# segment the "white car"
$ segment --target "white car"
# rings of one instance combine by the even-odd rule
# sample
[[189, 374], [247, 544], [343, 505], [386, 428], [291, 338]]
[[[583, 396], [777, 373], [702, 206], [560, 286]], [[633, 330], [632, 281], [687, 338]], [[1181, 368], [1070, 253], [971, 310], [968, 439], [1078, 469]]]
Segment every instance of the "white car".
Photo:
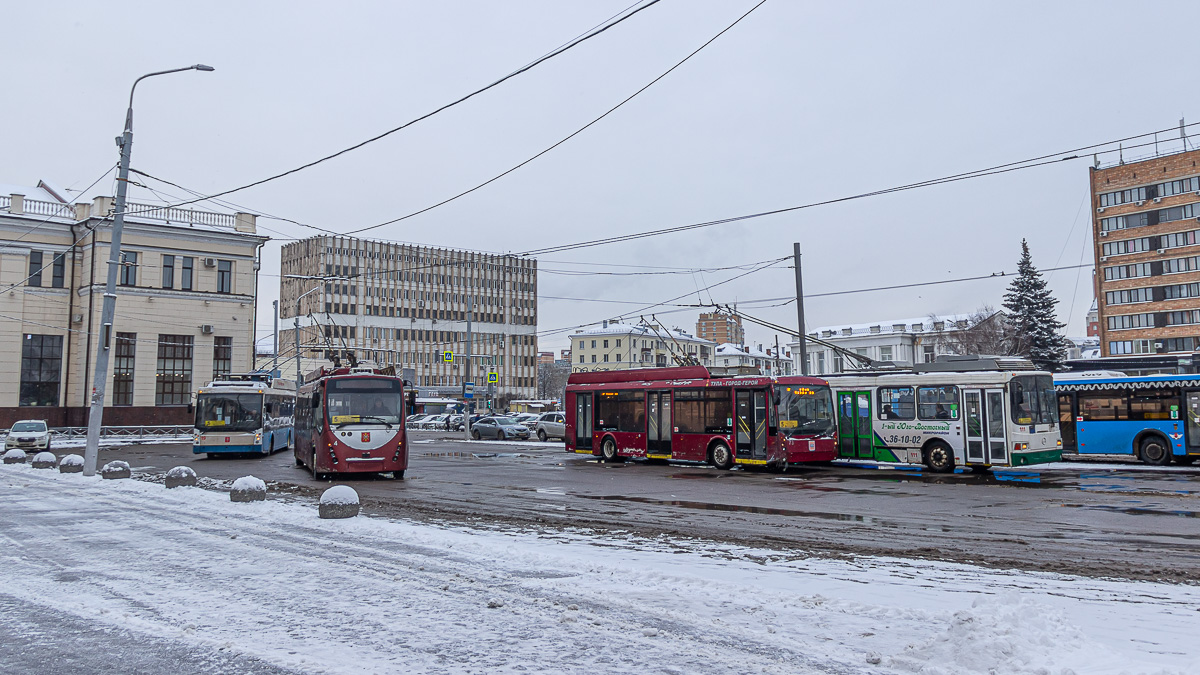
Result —
[[49, 450], [51, 446], [50, 433], [47, 423], [42, 420], [23, 420], [15, 423], [10, 431], [5, 444], [6, 449], [18, 449]]
[[436, 414], [438, 415], [433, 415], [421, 421], [420, 426], [421, 429], [436, 430], [444, 428], [447, 415], [443, 414]]
[[417, 429], [422, 428], [422, 423], [434, 415], [418, 414], [408, 419], [406, 423], [406, 428]]

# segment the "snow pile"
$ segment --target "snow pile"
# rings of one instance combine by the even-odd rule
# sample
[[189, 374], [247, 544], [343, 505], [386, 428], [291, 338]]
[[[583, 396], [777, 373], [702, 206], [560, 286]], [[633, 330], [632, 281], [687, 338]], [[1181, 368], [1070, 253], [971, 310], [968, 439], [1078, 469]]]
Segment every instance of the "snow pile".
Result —
[[59, 469], [60, 473], [82, 473], [84, 466], [84, 458], [76, 454], [70, 454], [63, 457], [59, 462]]
[[266, 486], [265, 482], [258, 478], [253, 476], [246, 476], [235, 480], [232, 485], [232, 490], [247, 491], [266, 491]]
[[352, 488], [346, 485], [336, 485], [324, 491], [320, 498], [320, 504], [346, 505], [353, 504], [359, 504], [359, 497], [356, 491]]
[[266, 497], [266, 484], [259, 478], [252, 476], [245, 476], [234, 481], [229, 495], [232, 502], [243, 502], [264, 501]]
[[196, 473], [189, 467], [183, 466], [178, 466], [171, 469], [166, 473], [165, 480], [165, 486], [169, 489], [179, 487], [192, 486], [196, 486], [198, 481]]
[[42, 451], [33, 457], [32, 464], [33, 468], [44, 469], [53, 469], [57, 464], [57, 457], [51, 452]]
[[123, 479], [131, 477], [131, 470], [130, 466], [127, 462], [119, 460], [107, 462], [101, 469], [100, 473], [103, 479]]
[[2, 460], [4, 464], [24, 463], [26, 460], [26, 454], [23, 450], [17, 449], [9, 449], [3, 455]]

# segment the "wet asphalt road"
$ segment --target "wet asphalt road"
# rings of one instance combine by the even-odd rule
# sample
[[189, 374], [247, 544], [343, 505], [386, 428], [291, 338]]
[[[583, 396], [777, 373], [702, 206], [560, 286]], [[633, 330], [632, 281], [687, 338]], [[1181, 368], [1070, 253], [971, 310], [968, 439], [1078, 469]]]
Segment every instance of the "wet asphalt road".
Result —
[[[363, 497], [364, 511], [378, 515], [503, 525], [581, 527], [651, 534], [699, 537], [806, 553], [915, 556], [982, 565], [1090, 575], [1194, 582], [1200, 578], [1200, 470], [1150, 471], [1138, 467], [1099, 468], [1083, 463], [1063, 469], [1026, 469], [979, 474], [930, 475], [916, 470], [839, 465], [790, 469], [784, 475], [738, 470], [724, 472], [697, 465], [602, 464], [587, 456], [564, 453], [562, 443], [514, 445], [451, 439], [443, 432], [413, 432], [409, 470], [403, 481], [369, 477], [347, 480]], [[103, 449], [101, 460], [125, 459], [138, 471], [159, 475], [175, 465], [190, 465], [200, 476], [225, 481], [252, 474], [271, 483], [278, 493], [317, 494], [328, 482], [317, 483], [284, 452], [269, 457], [211, 459], [191, 453], [190, 445], [147, 445]]]

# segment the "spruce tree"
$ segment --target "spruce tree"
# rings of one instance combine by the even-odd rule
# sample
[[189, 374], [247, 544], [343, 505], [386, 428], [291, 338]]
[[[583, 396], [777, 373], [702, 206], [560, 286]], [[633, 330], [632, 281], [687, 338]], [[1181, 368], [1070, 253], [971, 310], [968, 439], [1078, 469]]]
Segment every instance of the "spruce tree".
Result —
[[1055, 309], [1058, 301], [1053, 297], [1039, 271], [1034, 267], [1026, 240], [1021, 241], [1022, 252], [1018, 265], [1018, 275], [1008, 287], [1003, 306], [1008, 313], [1008, 320], [1016, 333], [1018, 353], [1027, 357], [1039, 368], [1053, 372], [1062, 369], [1066, 356], [1066, 341], [1059, 333], [1065, 326], [1057, 320]]

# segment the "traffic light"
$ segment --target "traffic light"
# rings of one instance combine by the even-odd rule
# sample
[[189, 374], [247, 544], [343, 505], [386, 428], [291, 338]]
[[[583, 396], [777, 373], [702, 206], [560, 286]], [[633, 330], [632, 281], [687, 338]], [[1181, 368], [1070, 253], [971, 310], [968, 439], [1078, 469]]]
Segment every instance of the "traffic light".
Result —
[[406, 395], [408, 407], [409, 414], [414, 414], [416, 410], [416, 391], [412, 390], [409, 390]]
[[493, 401], [489, 400], [487, 402], [487, 408], [490, 410], [494, 409], [493, 408]]

